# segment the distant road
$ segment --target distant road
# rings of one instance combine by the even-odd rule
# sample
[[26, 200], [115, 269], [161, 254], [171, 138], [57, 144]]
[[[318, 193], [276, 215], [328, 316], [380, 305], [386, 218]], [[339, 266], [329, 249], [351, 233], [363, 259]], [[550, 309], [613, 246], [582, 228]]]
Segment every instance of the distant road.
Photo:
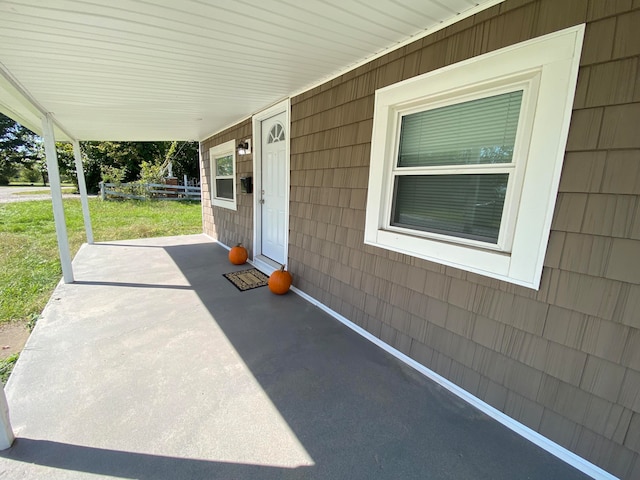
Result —
[[[37, 194], [29, 195], [25, 193], [17, 194], [21, 192], [41, 192], [45, 190], [50, 192], [50, 187], [36, 186], [0, 186], [0, 203], [8, 203], [35, 200], [46, 200], [51, 201], [51, 193], [45, 194], [41, 193]], [[81, 198], [76, 194], [63, 194], [63, 198]]]

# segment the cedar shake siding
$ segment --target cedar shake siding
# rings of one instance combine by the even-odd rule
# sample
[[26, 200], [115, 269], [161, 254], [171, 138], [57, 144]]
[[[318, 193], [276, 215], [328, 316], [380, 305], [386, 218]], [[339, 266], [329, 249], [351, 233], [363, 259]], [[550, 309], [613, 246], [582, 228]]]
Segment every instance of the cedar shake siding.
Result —
[[236, 146], [240, 141], [251, 137], [251, 120], [249, 119], [218, 134], [200, 143], [201, 157], [203, 224], [204, 232], [224, 244], [231, 246], [241, 243], [247, 250], [251, 259], [253, 239], [252, 233], [253, 227], [253, 195], [241, 193], [240, 178], [246, 176], [251, 176], [253, 158], [252, 154], [236, 155], [236, 177], [235, 182], [237, 205], [237, 212], [227, 209], [211, 205], [211, 174], [209, 152], [209, 148], [235, 139]]
[[[640, 0], [509, 0], [377, 59], [291, 99], [289, 268], [298, 288], [386, 342], [511, 417], [619, 477], [640, 479], [640, 196]], [[541, 284], [538, 291], [363, 244], [375, 90], [453, 63], [580, 23], [587, 23], [567, 147]], [[252, 196], [238, 193], [238, 212], [211, 209], [208, 200], [208, 148], [225, 141], [250, 137], [251, 124], [248, 120], [202, 142], [205, 231], [229, 246], [241, 240], [251, 250], [253, 213]], [[238, 178], [252, 170], [251, 156], [238, 157]]]

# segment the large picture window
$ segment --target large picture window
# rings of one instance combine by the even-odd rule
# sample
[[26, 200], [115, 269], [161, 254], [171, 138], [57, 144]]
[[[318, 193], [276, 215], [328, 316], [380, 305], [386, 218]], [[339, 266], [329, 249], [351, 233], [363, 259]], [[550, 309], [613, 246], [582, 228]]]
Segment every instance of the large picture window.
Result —
[[429, 233], [435, 237], [448, 236], [495, 245], [505, 236], [503, 217], [506, 192], [515, 170], [514, 149], [524, 90], [513, 91], [403, 115], [399, 119], [399, 141], [396, 166], [393, 170], [393, 201], [390, 222], [391, 226]]
[[212, 205], [235, 210], [237, 209], [236, 196], [235, 173], [235, 141], [233, 140], [217, 146], [210, 149], [211, 185], [211, 197]]
[[579, 26], [493, 52], [378, 90], [376, 96], [365, 234], [366, 243], [538, 289], [549, 234], [570, 119], [584, 28]]

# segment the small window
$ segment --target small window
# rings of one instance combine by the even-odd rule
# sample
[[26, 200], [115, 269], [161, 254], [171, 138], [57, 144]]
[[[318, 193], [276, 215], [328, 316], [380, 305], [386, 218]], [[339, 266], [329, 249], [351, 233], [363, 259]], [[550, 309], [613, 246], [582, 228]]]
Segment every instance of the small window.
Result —
[[237, 209], [236, 198], [235, 171], [235, 141], [230, 141], [210, 149], [211, 181], [211, 195], [212, 205], [235, 210]]
[[277, 122], [276, 122], [271, 129], [268, 135], [267, 142], [269, 144], [279, 142], [285, 140], [285, 131], [283, 125]]
[[568, 132], [585, 25], [580, 25], [467, 60], [376, 91], [365, 227], [365, 243], [533, 288], [539, 287]]

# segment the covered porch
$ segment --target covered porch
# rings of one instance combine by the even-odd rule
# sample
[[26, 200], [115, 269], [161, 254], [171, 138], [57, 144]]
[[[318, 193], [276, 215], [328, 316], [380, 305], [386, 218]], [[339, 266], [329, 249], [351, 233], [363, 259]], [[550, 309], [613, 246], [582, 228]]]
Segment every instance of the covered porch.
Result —
[[228, 262], [225, 248], [203, 235], [84, 245], [74, 260], [75, 283], [59, 285], [39, 321], [6, 387], [16, 439], [13, 446], [0, 454], [0, 470], [7, 479], [83, 479], [94, 478], [183, 479], [355, 478], [508, 479], [585, 478], [583, 474], [499, 424], [293, 293], [275, 297], [264, 287], [240, 293], [222, 274], [249, 266], [234, 267]]

